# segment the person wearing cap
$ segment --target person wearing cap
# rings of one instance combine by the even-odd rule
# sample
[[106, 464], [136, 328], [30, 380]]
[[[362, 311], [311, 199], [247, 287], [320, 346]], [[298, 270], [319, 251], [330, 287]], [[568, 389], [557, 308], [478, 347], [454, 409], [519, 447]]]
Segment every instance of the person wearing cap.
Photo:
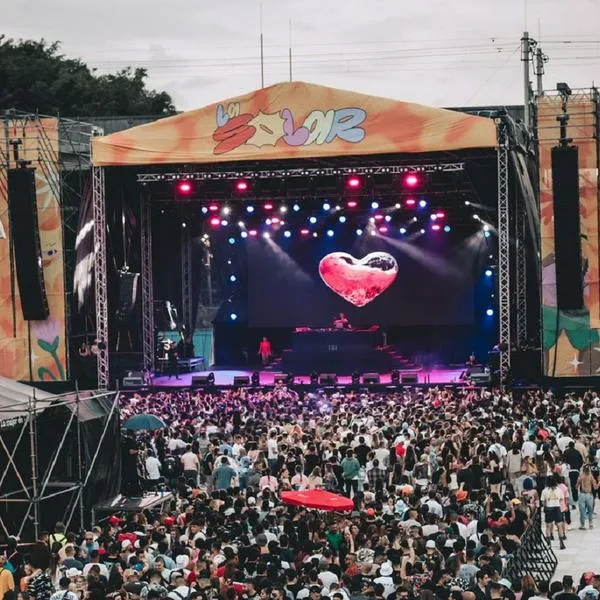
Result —
[[387, 598], [393, 594], [396, 590], [395, 583], [393, 577], [393, 569], [392, 565], [389, 561], [385, 561], [380, 567], [379, 572], [379, 576], [373, 580], [374, 584], [380, 584], [384, 587], [383, 597]]

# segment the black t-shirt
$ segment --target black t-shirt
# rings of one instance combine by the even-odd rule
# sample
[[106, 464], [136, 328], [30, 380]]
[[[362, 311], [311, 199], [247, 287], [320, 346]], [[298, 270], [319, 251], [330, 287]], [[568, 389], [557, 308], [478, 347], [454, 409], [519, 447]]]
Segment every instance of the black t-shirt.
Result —
[[579, 600], [579, 598], [577, 594], [569, 592], [565, 592], [563, 591], [553, 596], [553, 600]]

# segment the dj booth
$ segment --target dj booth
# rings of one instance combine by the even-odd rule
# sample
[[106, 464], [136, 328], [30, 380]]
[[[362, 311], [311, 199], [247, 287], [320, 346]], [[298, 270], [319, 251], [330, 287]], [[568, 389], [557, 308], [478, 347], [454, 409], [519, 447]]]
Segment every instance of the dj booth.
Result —
[[330, 372], [342, 375], [357, 371], [364, 372], [368, 371], [385, 372], [389, 371], [391, 367], [391, 357], [386, 350], [381, 349], [383, 339], [381, 330], [377, 326], [367, 330], [339, 329], [317, 329], [299, 328], [293, 333], [292, 348], [283, 352], [283, 367], [286, 371], [298, 374], [308, 374], [314, 371], [322, 372]]

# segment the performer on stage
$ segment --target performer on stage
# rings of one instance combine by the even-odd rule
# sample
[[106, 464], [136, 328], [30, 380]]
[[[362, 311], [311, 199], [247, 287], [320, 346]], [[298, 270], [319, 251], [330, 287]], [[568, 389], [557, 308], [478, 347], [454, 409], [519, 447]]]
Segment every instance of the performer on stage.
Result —
[[167, 351], [167, 364], [168, 368], [169, 380], [174, 374], [176, 377], [176, 379], [179, 379], [178, 364], [178, 357], [176, 344], [174, 341], [170, 341]]
[[270, 342], [267, 337], [263, 337], [260, 343], [258, 353], [261, 357], [262, 363], [265, 367], [268, 364], [272, 355], [272, 347]]
[[333, 325], [334, 329], [350, 329], [351, 327], [349, 321], [343, 312], [341, 312], [338, 317], [334, 320]]

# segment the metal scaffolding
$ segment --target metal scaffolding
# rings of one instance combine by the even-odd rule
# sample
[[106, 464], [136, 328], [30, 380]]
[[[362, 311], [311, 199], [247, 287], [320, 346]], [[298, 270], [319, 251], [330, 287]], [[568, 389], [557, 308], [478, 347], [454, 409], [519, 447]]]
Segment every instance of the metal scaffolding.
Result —
[[94, 166], [92, 170], [94, 231], [94, 270], [95, 292], [96, 330], [97, 347], [98, 345], [97, 358], [98, 390], [108, 390], [110, 381], [109, 362], [108, 294], [106, 224], [105, 175], [103, 167]]
[[141, 214], [140, 225], [141, 247], [141, 271], [142, 307], [143, 353], [143, 361], [144, 371], [153, 373], [155, 369], [154, 295], [153, 282], [152, 251], [152, 222], [151, 203], [148, 194], [143, 190], [141, 196]]
[[[5, 465], [0, 473], [0, 504], [5, 514], [18, 515], [17, 505], [23, 507], [19, 515], [13, 519], [13, 525], [6, 524], [0, 515], [0, 528], [6, 536], [11, 535], [22, 537], [29, 524], [34, 540], [38, 540], [46, 502], [56, 503], [59, 497], [70, 495], [65, 502], [64, 521], [68, 529], [77, 513], [77, 528], [82, 529], [86, 526], [84, 508], [83, 492], [92, 474], [113, 415], [118, 408], [118, 395], [115, 391], [82, 398], [78, 392], [54, 397], [42, 392], [42, 398], [36, 397], [36, 390], [32, 388], [32, 394], [26, 402], [21, 401], [1, 406], [0, 436], [0, 462]], [[81, 432], [80, 405], [92, 398], [111, 398], [112, 405], [94, 453], [89, 463], [84, 465], [84, 456]], [[43, 452], [52, 453], [45, 469], [40, 473], [40, 432], [38, 428], [38, 417], [48, 409], [55, 411], [63, 407], [70, 413], [59, 432], [60, 442], [52, 448], [43, 447]], [[77, 472], [66, 482], [57, 477], [57, 468], [63, 467], [67, 457], [73, 459], [72, 453], [76, 453]], [[23, 448], [27, 449], [29, 461], [19, 461]]]
[[497, 167], [498, 191], [498, 294], [500, 365], [500, 377], [503, 382], [510, 371], [511, 355], [511, 307], [510, 284], [511, 279], [510, 266], [510, 229], [509, 206], [509, 172], [508, 149], [509, 143], [506, 123], [503, 118], [497, 119], [498, 135]]
[[192, 306], [193, 302], [192, 293], [192, 254], [190, 228], [183, 225], [181, 229], [181, 283], [182, 305], [182, 318], [186, 328], [193, 328], [192, 317]]
[[516, 272], [515, 312], [516, 330], [516, 341], [519, 346], [523, 345], [529, 337], [528, 327], [527, 302], [527, 244], [526, 242], [528, 234], [527, 219], [527, 211], [523, 200], [517, 203], [515, 228], [516, 260], [515, 268]]

